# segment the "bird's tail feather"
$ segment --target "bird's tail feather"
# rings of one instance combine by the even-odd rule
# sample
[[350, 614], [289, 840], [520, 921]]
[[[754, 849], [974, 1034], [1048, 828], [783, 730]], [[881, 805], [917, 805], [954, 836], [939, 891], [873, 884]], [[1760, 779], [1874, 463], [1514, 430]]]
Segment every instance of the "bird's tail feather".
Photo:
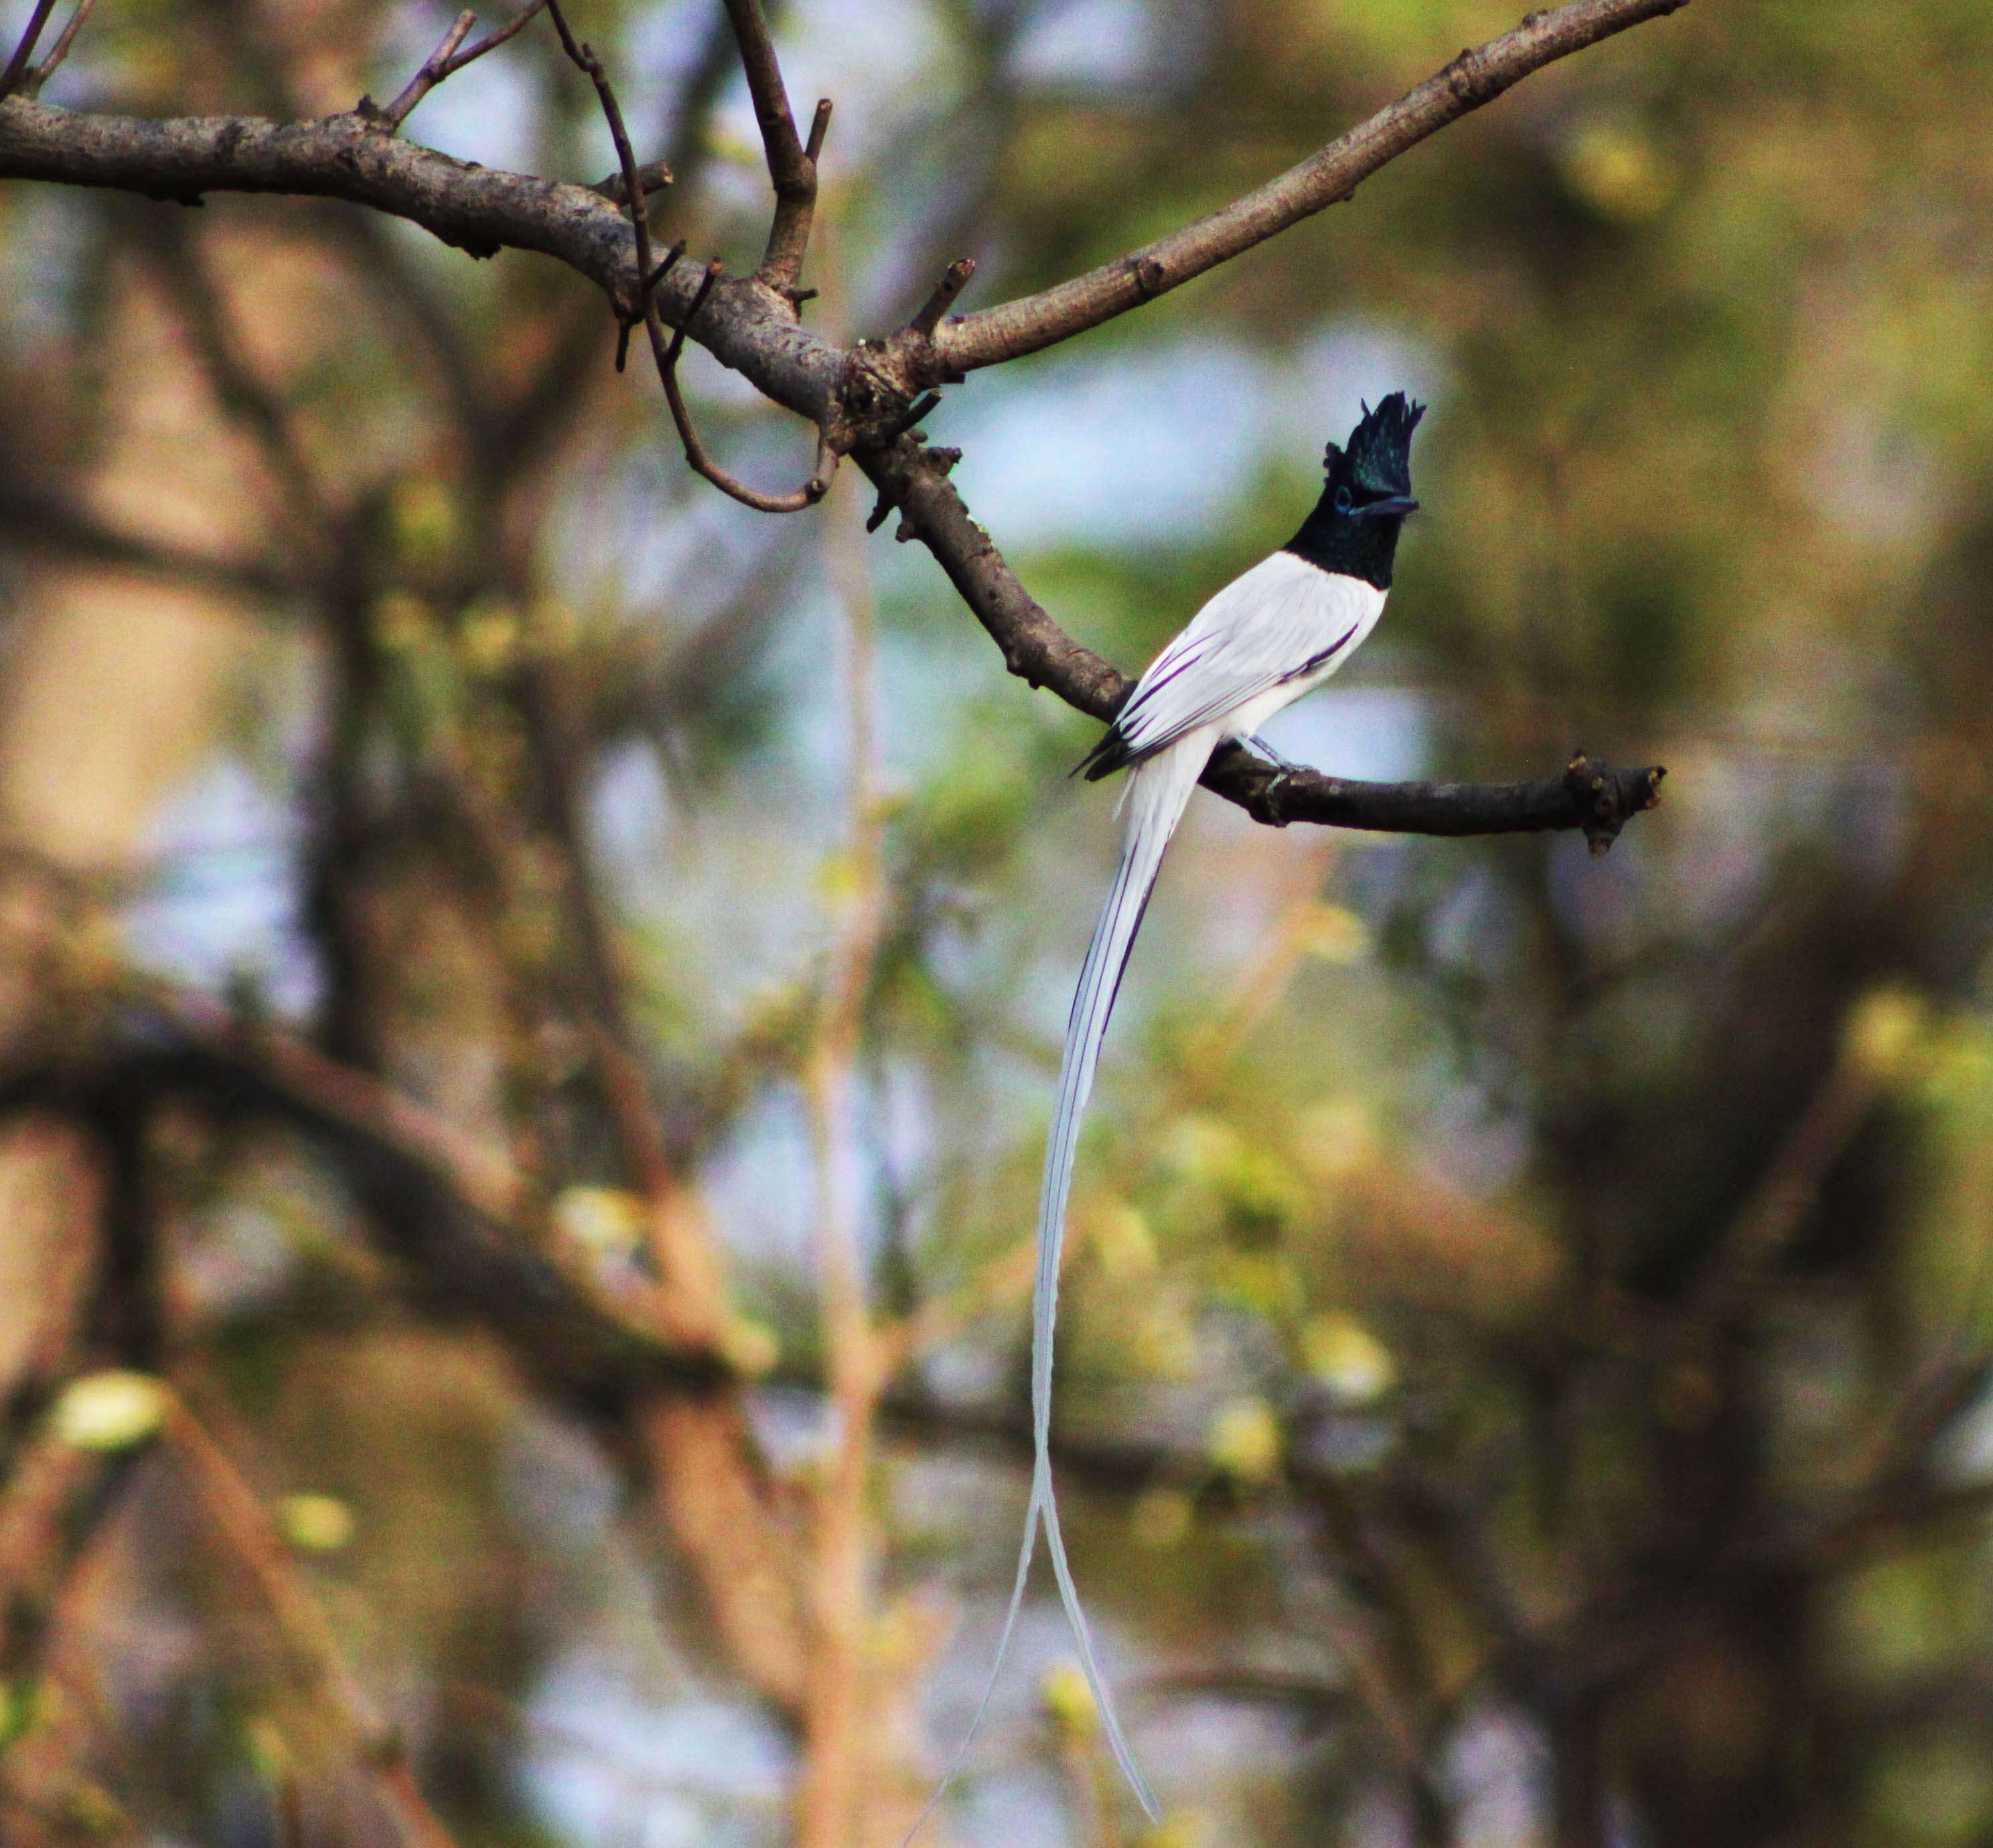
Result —
[[1127, 962], [1167, 846], [1210, 750], [1209, 740], [1188, 737], [1132, 770], [1126, 792], [1123, 854], [1083, 966], [1069, 1020], [1041, 1189], [1034, 1307], [1031, 1385], [1035, 1488], [1060, 1595], [1109, 1743], [1116, 1762], [1152, 1819], [1160, 1819], [1154, 1795], [1130, 1749], [1096, 1654], [1064, 1547], [1051, 1472], [1049, 1446], [1056, 1309], [1065, 1225], [1081, 1126], [1109, 1020]]
[[1161, 1820], [1153, 1792], [1133, 1755], [1097, 1659], [1062, 1540], [1050, 1467], [1049, 1447], [1055, 1326], [1065, 1211], [1072, 1183], [1080, 1124], [1090, 1094], [1102, 1040], [1127, 960], [1167, 845], [1212, 748], [1213, 736], [1190, 735], [1133, 769], [1123, 798], [1126, 817], [1121, 858], [1082, 968], [1069, 1019], [1042, 1181], [1033, 1315], [1031, 1389], [1034, 1461], [1031, 1492], [1014, 1585], [994, 1662], [967, 1734], [914, 1828], [914, 1833], [957, 1775], [988, 1706], [1019, 1616], [1040, 1524], [1043, 1525], [1062, 1603], [1111, 1751], [1151, 1820]]

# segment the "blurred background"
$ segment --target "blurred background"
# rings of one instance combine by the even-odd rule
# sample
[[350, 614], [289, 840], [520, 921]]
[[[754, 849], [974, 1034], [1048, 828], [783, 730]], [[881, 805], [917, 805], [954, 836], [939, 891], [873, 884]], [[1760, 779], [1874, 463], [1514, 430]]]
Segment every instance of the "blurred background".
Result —
[[[966, 1723], [992, 1651], [1026, 1498], [1027, 1242], [1065, 1009], [1116, 844], [1109, 793], [1064, 780], [1095, 728], [1014, 680], [925, 553], [866, 535], [855, 470], [810, 514], [758, 516], [696, 482], [597, 293], [535, 257], [474, 262], [405, 224], [316, 202], [212, 196], [202, 210], [15, 184], [0, 214], [0, 1839], [13, 1843], [617, 1848], [898, 1843]], [[1061, 1332], [1058, 1467], [1077, 1571], [1167, 1819], [1148, 1829], [1110, 1771], [1048, 1587], [1038, 1587], [987, 1723], [926, 1840], [973, 1845], [1944, 1844], [1993, 1841], [1993, 807], [1985, 757], [1993, 690], [1993, 14], [1978, 0], [1706, 0], [1545, 72], [1366, 183], [1352, 203], [1063, 349], [973, 377], [928, 422], [973, 510], [1068, 630], [1130, 671], [1301, 519], [1360, 400], [1402, 386], [1432, 401], [1391, 611], [1352, 670], [1274, 728], [1288, 754], [1359, 777], [1549, 775], [1571, 750], [1669, 767], [1664, 804], [1598, 859], [1575, 835], [1454, 842], [1261, 828], [1206, 798], [1178, 839], [1122, 1000], [1082, 1160]], [[791, 97], [835, 97], [808, 315], [839, 339], [901, 325], [954, 256], [976, 258], [971, 309], [1062, 278], [1226, 201], [1515, 18], [1484, 0], [802, 0], [777, 19]], [[137, 114], [322, 114], [398, 91], [449, 23], [443, 9], [329, 0], [118, 0], [94, 13], [46, 100]], [[767, 179], [719, 5], [575, 0], [649, 157], [676, 167], [653, 223], [742, 271], [766, 232]], [[424, 101], [409, 136], [484, 163], [590, 181], [614, 165], [591, 97], [540, 23]], [[685, 370], [709, 442], [761, 485], [801, 479], [808, 433], [693, 350]]]

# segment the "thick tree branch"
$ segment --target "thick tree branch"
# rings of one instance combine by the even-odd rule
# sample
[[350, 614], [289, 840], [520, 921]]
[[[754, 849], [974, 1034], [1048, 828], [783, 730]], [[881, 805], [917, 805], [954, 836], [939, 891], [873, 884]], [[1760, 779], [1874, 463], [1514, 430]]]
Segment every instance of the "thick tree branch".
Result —
[[[151, 119], [73, 112], [15, 96], [0, 104], [0, 176], [124, 190], [154, 199], [193, 204], [210, 190], [338, 199], [409, 219], [446, 242], [481, 258], [510, 247], [553, 256], [603, 289], [624, 319], [636, 318], [640, 293], [629, 219], [593, 189], [477, 166], [391, 135], [354, 113], [285, 125], [247, 117]], [[802, 327], [754, 280], [723, 281], [700, 316], [699, 343], [777, 403], [819, 422], [833, 414], [850, 360], [841, 350]], [[655, 300], [666, 323], [682, 325], [703, 271], [689, 265], [655, 285]]]
[[935, 332], [928, 383], [1053, 345], [1153, 299], [1352, 194], [1356, 186], [1422, 140], [1496, 97], [1541, 67], [1649, 19], [1677, 11], [1687, 0], [1572, 0], [1554, 10], [1532, 13], [1514, 29], [1460, 56], [1397, 101], [1277, 178], [1212, 213], [1109, 264], [1048, 289], [942, 325]]

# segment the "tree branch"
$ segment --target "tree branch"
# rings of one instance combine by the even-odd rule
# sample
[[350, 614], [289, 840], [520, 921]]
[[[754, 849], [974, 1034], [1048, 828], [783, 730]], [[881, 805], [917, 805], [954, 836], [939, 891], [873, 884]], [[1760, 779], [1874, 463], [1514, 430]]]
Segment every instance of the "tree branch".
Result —
[[466, 49], [460, 49], [475, 22], [475, 12], [468, 8], [460, 12], [436, 50], [399, 95], [386, 108], [377, 110], [364, 97], [357, 111], [395, 132], [430, 91], [453, 74], [511, 40], [544, 9], [548, 0], [529, 0], [529, 3], [506, 24]]
[[1494, 98], [1541, 67], [1650, 19], [1677, 11], [1687, 0], [1572, 0], [1554, 10], [1532, 13], [1511, 31], [1460, 56], [1395, 102], [1279, 176], [1211, 214], [1113, 261], [1050, 289], [948, 323], [935, 331], [925, 384], [1031, 353], [1092, 328], [1181, 285], [1352, 194], [1355, 186], [1417, 143]]
[[777, 204], [758, 276], [779, 291], [791, 288], [798, 280], [810, 235], [817, 190], [816, 161], [829, 122], [832, 105], [827, 98], [819, 102], [807, 149], [799, 139], [767, 22], [758, 0], [725, 0], [759, 125]]
[[[945, 478], [952, 457], [901, 437], [925, 383], [1067, 338], [1249, 247], [1331, 201], [1410, 146], [1552, 60], [1680, 5], [1684, 0], [1574, 0], [1461, 57], [1392, 107], [1260, 191], [1119, 264], [1024, 301], [847, 351], [803, 327], [766, 276], [718, 282], [708, 265], [654, 272], [641, 211], [628, 220], [592, 190], [476, 167], [384, 134], [356, 114], [282, 125], [244, 118], [152, 121], [75, 114], [17, 97], [0, 104], [0, 176], [108, 186], [190, 203], [209, 188], [337, 197], [405, 217], [477, 255], [508, 246], [552, 254], [603, 289], [625, 323], [644, 319], [670, 398], [678, 397], [663, 322], [684, 331], [696, 314], [699, 342], [774, 401], [808, 418], [819, 430], [819, 466], [803, 490], [778, 497], [744, 490], [705, 457], [701, 473], [748, 504], [781, 511], [815, 497], [837, 453], [856, 453], [887, 505], [902, 509], [902, 535], [920, 538], [1002, 650], [1010, 671], [1103, 720], [1116, 711], [1131, 683], [1068, 636], [1031, 597]], [[1215, 758], [1205, 783], [1269, 824], [1305, 820], [1358, 828], [1447, 835], [1582, 827], [1596, 849], [1609, 842], [1627, 817], [1656, 801], [1661, 770], [1575, 763], [1558, 776], [1512, 785], [1366, 784], [1307, 773], [1280, 781], [1243, 752]], [[764, 21], [750, 0], [729, 0], [760, 108], [780, 91]], [[779, 119], [763, 111], [774, 171], [796, 176], [785, 100]], [[694, 436], [686, 445], [696, 468], [704, 455]]]
[[[678, 381], [676, 369], [689, 327], [705, 308], [721, 272], [717, 261], [709, 264], [668, 345], [655, 302], [656, 288], [666, 279], [683, 253], [684, 244], [675, 246], [661, 263], [654, 265], [641, 176], [613, 87], [592, 47], [575, 39], [557, 0], [545, 0], [566, 53], [593, 83], [618, 155], [624, 182], [622, 190], [634, 234], [638, 306], [663, 389], [689, 466], [732, 498], [763, 512], [799, 512], [822, 497], [836, 456], [820, 429], [816, 465], [805, 487], [786, 495], [768, 495], [742, 483], [714, 462], [699, 441]], [[620, 371], [625, 349], [619, 344], [616, 363]]]
[[55, 0], [37, 0], [35, 9], [4, 71], [0, 71], [0, 100], [3, 100], [15, 90], [27, 67], [54, 6]]
[[[1373, 831], [1456, 835], [1582, 828], [1595, 852], [1608, 846], [1630, 815], [1658, 804], [1661, 767], [1620, 770], [1575, 757], [1559, 776], [1506, 784], [1359, 782], [1309, 771], [1284, 776], [1236, 745], [1216, 753], [1202, 777], [1204, 785], [1270, 825], [1302, 821]], [[1009, 671], [1106, 722], [1120, 709], [1135, 683], [1066, 634], [1027, 590], [945, 477], [953, 454], [903, 441], [887, 452], [860, 453], [859, 459], [887, 503], [901, 507], [905, 522], [901, 532], [925, 544], [1000, 648]]]
[[[63, 29], [47, 54], [22, 78], [19, 87], [22, 94], [36, 97], [54, 73], [67, 59], [81, 29], [87, 22], [94, 6], [96, 0], [79, 0]], [[0, 87], [0, 97], [8, 94], [4, 87]]]

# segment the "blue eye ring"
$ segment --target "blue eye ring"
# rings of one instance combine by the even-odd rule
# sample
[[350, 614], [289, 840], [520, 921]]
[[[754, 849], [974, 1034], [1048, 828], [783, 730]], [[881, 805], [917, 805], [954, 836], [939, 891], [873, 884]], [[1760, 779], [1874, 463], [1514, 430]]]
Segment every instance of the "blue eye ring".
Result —
[[1338, 511], [1346, 514], [1352, 511], [1353, 504], [1352, 491], [1347, 485], [1338, 487], [1335, 493], [1334, 505]]

